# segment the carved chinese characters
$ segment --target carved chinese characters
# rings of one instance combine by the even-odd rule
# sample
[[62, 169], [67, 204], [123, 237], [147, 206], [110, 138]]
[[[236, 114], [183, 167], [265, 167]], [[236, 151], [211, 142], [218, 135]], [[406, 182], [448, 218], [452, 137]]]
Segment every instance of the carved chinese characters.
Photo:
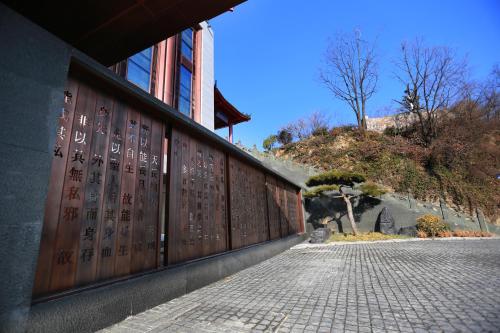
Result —
[[[107, 94], [96, 90], [83, 81], [70, 78], [64, 97], [64, 106], [59, 115], [56, 128], [52, 170], [34, 292], [38, 296], [155, 267], [157, 254], [159, 190], [160, 153], [164, 136], [163, 125]], [[152, 252], [149, 256], [141, 254], [148, 248], [148, 242]], [[152, 174], [153, 168], [158, 174]]]
[[225, 155], [221, 152], [173, 128], [171, 140], [172, 147], [170, 185], [168, 249], [169, 255], [169, 263], [175, 263], [225, 251], [227, 247], [227, 221], [226, 210]]
[[231, 219], [231, 236], [233, 248], [238, 248], [265, 241], [269, 239], [269, 234], [266, 193], [265, 176], [263, 172], [234, 158], [229, 158], [230, 189]]

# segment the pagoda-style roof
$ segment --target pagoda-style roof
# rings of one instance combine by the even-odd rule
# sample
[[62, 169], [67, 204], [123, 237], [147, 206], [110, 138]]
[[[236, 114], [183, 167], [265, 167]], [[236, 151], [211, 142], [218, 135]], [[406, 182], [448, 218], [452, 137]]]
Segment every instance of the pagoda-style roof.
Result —
[[112, 0], [90, 1], [62, 1], [48, 0], [44, 1], [24, 0], [0, 0], [5, 4], [50, 32], [105, 65], [109, 66], [126, 58], [187, 28], [214, 17], [247, 0]]
[[252, 118], [248, 115], [242, 113], [226, 100], [218, 88], [214, 86], [214, 125], [215, 129], [219, 129], [233, 125], [243, 122], [249, 121]]

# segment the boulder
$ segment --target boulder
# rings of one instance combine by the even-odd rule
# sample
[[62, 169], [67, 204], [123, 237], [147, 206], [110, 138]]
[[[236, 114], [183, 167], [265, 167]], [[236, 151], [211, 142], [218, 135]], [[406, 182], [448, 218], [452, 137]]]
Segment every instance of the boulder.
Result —
[[396, 234], [395, 220], [387, 207], [384, 207], [380, 213], [376, 225], [376, 230], [374, 231], [378, 231], [384, 234], [392, 235]]
[[319, 228], [317, 229], [316, 229], [311, 233], [309, 242], [312, 243], [323, 243], [327, 240], [328, 240], [331, 234], [331, 230], [328, 228]]
[[411, 237], [416, 237], [417, 233], [417, 231], [416, 226], [408, 226], [404, 227], [401, 227], [399, 230], [398, 235], [410, 236]]

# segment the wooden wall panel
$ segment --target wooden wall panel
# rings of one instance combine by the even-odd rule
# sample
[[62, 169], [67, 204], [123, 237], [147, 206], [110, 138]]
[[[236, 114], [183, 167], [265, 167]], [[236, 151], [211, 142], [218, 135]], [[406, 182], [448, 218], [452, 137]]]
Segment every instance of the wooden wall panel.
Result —
[[284, 185], [282, 181], [277, 181], [277, 193], [280, 211], [280, 224], [281, 238], [285, 237], [290, 234], [289, 233], [289, 225], [287, 205], [287, 197], [284, 189]]
[[286, 185], [285, 192], [287, 196], [287, 207], [289, 227], [289, 235], [296, 234], [299, 232], [299, 221], [297, 199], [297, 194], [296, 190], [289, 185]]
[[277, 182], [275, 178], [269, 175], [266, 175], [267, 199], [270, 236], [271, 240], [277, 239], [281, 237], [281, 222], [279, 200], [279, 195], [278, 191]]
[[[166, 124], [153, 118], [141, 110], [115, 97], [111, 91], [97, 90], [87, 81], [70, 76], [66, 90], [64, 107], [58, 120], [57, 133], [36, 276], [33, 294], [37, 297], [103, 280], [153, 269], [159, 266], [161, 227], [160, 215], [162, 171]], [[170, 147], [167, 197], [168, 201], [168, 224], [165, 238], [168, 264], [174, 264], [263, 242], [301, 232], [303, 228], [299, 193], [289, 184], [242, 160], [233, 157], [173, 127], [169, 140]]]
[[64, 105], [58, 118], [57, 132], [53, 155], [50, 181], [48, 187], [48, 191], [51, 195], [48, 196], [45, 208], [44, 221], [40, 243], [40, 248], [34, 285], [34, 296], [43, 295], [49, 291], [51, 272], [53, 263], [54, 245], [57, 234], [57, 230], [59, 221], [59, 213], [65, 177], [62, 176], [65, 172], [70, 153], [69, 148], [70, 143], [75, 109], [79, 87], [79, 81], [69, 78], [66, 89], [64, 93]]
[[168, 249], [168, 263], [172, 264], [213, 254], [227, 251], [227, 223], [226, 212], [225, 155], [221, 152], [203, 143], [176, 129], [172, 129], [171, 139], [172, 143], [172, 148], [170, 172], [169, 208]]
[[[37, 297], [109, 278], [126, 275], [156, 266], [158, 229], [159, 175], [153, 180], [153, 169], [161, 170], [160, 159], [164, 134], [163, 124], [144, 115], [113, 97], [111, 93], [96, 90], [88, 82], [70, 76], [64, 105], [59, 122], [48, 196], [38, 264], [33, 294]], [[145, 222], [144, 215], [147, 210], [149, 214]], [[153, 248], [148, 252], [148, 246]]]
[[263, 172], [234, 158], [229, 157], [229, 172], [231, 219], [231, 234], [232, 248], [235, 249], [265, 241], [269, 239], [269, 232], [267, 210], [267, 206], [265, 176]]

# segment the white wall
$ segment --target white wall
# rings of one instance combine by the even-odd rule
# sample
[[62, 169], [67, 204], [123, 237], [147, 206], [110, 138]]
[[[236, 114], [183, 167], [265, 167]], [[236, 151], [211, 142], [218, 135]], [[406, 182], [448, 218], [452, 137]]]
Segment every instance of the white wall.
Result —
[[214, 130], [214, 86], [215, 82], [214, 75], [214, 38], [212, 29], [208, 26], [207, 22], [203, 22], [200, 24], [202, 27], [201, 66], [201, 124], [212, 131]]

